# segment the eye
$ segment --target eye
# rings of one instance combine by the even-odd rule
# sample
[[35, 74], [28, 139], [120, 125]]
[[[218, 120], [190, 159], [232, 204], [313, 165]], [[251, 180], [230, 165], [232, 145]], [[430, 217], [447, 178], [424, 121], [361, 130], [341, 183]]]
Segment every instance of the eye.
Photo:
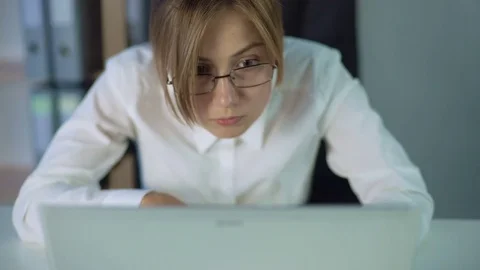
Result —
[[197, 75], [209, 75], [211, 74], [211, 70], [209, 66], [205, 65], [198, 65], [197, 68]]
[[238, 63], [236, 68], [245, 68], [259, 65], [261, 63], [256, 59], [247, 59], [243, 60]]

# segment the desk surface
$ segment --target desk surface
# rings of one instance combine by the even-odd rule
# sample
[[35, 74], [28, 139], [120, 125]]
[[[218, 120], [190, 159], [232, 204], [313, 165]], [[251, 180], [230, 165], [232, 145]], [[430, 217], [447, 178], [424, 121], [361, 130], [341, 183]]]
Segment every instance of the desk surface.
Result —
[[[415, 264], [414, 270], [450, 270], [454, 269], [471, 270], [480, 270], [480, 220], [434, 220], [431, 229], [430, 234], [424, 244], [420, 249]], [[7, 270], [48, 270], [47, 260], [43, 249], [33, 246], [27, 246], [19, 241], [11, 222], [11, 206], [0, 206], [0, 268]]]

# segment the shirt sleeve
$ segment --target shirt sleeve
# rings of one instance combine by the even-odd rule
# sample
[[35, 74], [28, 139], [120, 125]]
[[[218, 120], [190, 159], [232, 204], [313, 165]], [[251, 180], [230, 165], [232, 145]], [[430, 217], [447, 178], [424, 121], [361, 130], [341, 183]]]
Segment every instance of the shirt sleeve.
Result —
[[149, 191], [139, 190], [118, 190], [102, 191], [99, 186], [99, 182], [126, 151], [128, 144], [128, 138], [133, 138], [135, 134], [127, 112], [127, 106], [121, 95], [122, 88], [128, 87], [127, 83], [128, 78], [120, 64], [111, 60], [107, 63], [105, 72], [99, 77], [73, 115], [58, 131], [41, 161], [37, 167], [24, 183], [15, 202], [12, 217], [14, 226], [22, 241], [43, 244], [43, 234], [40, 223], [39, 208], [42, 203], [67, 203], [95, 205], [112, 205], [138, 207], [143, 197]]
[[353, 190], [363, 204], [407, 204], [420, 210], [422, 215], [421, 242], [428, 232], [433, 214], [434, 202], [428, 191], [420, 171], [412, 162], [400, 144], [385, 127], [380, 116], [371, 107], [366, 92], [359, 82], [351, 76], [341, 63], [340, 55], [336, 53], [328, 68], [327, 87], [328, 104], [323, 126], [327, 148], [327, 161], [331, 169], [338, 175], [348, 179]]

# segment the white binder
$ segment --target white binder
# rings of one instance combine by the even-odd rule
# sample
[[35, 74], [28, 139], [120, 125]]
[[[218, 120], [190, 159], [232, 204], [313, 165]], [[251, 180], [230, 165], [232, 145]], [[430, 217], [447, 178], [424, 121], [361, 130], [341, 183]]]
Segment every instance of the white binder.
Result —
[[34, 145], [34, 149], [36, 154], [37, 160], [40, 160], [50, 144], [55, 132], [55, 104], [54, 90], [47, 88], [34, 88], [31, 92], [31, 100], [32, 118], [34, 133], [33, 137]]
[[50, 60], [50, 48], [48, 20], [48, 11], [46, 7], [47, 0], [21, 0], [20, 5], [23, 30], [25, 43], [26, 60], [26, 75], [30, 81], [43, 83], [48, 82], [51, 78], [51, 74], [52, 68]]
[[68, 121], [73, 114], [84, 97], [84, 89], [63, 89], [58, 92], [58, 108], [59, 124], [61, 125]]
[[52, 40], [53, 74], [53, 79], [57, 85], [65, 85], [78, 84], [82, 82], [91, 81], [94, 73], [102, 69], [103, 61], [102, 53], [101, 18], [101, 1], [97, 0], [48, 0], [48, 8], [50, 16], [50, 28]]

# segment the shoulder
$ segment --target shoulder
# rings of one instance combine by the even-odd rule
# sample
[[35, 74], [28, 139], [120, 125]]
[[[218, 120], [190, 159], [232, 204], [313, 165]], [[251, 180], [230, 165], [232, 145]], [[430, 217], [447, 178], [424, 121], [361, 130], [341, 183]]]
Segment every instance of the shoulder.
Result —
[[142, 91], [150, 86], [157, 75], [154, 66], [152, 50], [150, 44], [147, 43], [131, 47], [107, 59], [104, 72], [106, 76], [111, 83], [110, 84], [115, 86], [114, 91], [124, 99], [131, 102], [137, 100], [141, 91]]
[[325, 57], [332, 56], [338, 54], [338, 50], [321, 43], [305, 39], [294, 37], [289, 36], [285, 36], [284, 41], [284, 50], [285, 56], [289, 56], [291, 54], [299, 54], [303, 57], [307, 57], [320, 56]]
[[284, 37], [284, 83], [283, 87], [289, 89], [295, 89], [300, 85], [310, 85], [309, 89], [322, 92], [326, 89], [322, 89], [323, 83], [331, 77], [331, 69], [341, 63], [341, 55], [339, 51], [326, 45], [316, 42], [298, 38], [290, 37]]
[[294, 115], [297, 121], [318, 122], [333, 105], [332, 101], [343, 91], [342, 83], [338, 83], [339, 80], [346, 84], [352, 81], [352, 78], [347, 75], [346, 71], [341, 62], [341, 55], [338, 50], [319, 43], [302, 39], [290, 37], [285, 37], [284, 42], [284, 71], [282, 83], [278, 85], [277, 89], [283, 99], [284, 109], [289, 110], [289, 114]]
[[341, 60], [341, 56], [338, 50], [321, 43], [309, 40], [293, 37], [286, 36], [284, 39], [284, 58], [286, 67], [301, 65], [306, 65], [327, 66], [333, 62]]
[[144, 43], [146, 44], [137, 45], [129, 48], [107, 59], [106, 64], [107, 71], [109, 68], [111, 69], [129, 71], [136, 71], [144, 68], [152, 64], [153, 55], [151, 47], [149, 43]]

